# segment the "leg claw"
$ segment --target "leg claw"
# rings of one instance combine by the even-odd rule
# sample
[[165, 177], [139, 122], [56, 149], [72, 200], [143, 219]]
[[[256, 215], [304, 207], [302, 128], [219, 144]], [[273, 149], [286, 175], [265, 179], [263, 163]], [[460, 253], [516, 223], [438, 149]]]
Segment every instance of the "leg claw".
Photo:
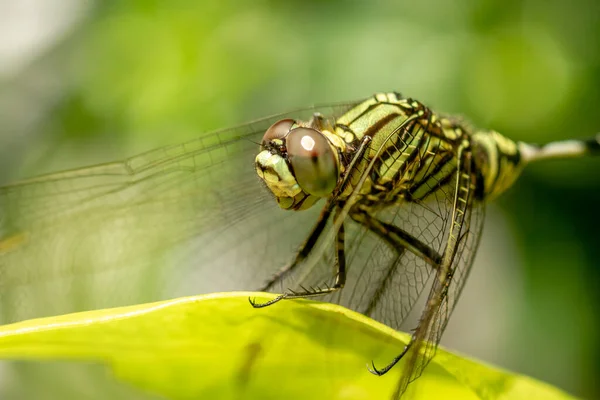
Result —
[[373, 361], [372, 361], [370, 367], [367, 363], [367, 368], [369, 372], [377, 376], [380, 376], [384, 374], [376, 368]]

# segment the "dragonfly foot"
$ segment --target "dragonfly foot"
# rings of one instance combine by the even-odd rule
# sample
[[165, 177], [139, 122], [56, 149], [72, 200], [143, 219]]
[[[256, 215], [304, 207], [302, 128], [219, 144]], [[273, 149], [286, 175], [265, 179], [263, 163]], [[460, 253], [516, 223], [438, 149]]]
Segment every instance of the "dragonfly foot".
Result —
[[367, 368], [369, 372], [377, 376], [381, 376], [381, 375], [385, 374], [386, 370], [381, 371], [376, 368], [373, 361], [372, 361], [370, 367], [369, 364], [367, 364]]
[[248, 299], [253, 308], [263, 308], [278, 302], [284, 299], [288, 296], [286, 294], [282, 294], [273, 299], [266, 302], [261, 303], [257, 303], [255, 298], [251, 298], [249, 297]]
[[367, 364], [367, 369], [373, 374], [377, 376], [381, 376], [385, 374], [396, 365], [401, 358], [405, 355], [408, 349], [408, 346], [406, 346], [404, 351], [398, 356], [390, 363], [382, 369], [377, 369], [375, 366], [373, 361], [371, 362], [372, 368]]

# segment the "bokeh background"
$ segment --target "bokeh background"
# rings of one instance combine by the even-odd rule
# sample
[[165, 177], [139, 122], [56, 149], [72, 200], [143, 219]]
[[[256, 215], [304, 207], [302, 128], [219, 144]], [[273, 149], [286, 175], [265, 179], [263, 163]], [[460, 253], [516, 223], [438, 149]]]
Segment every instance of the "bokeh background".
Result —
[[[117, 159], [159, 146], [191, 139], [204, 132], [302, 106], [360, 99], [378, 91], [397, 90], [443, 112], [462, 114], [479, 126], [496, 129], [512, 138], [539, 143], [560, 139], [586, 137], [600, 131], [600, 2], [589, 0], [566, 2], [540, 0], [479, 2], [474, 0], [402, 2], [386, 1], [238, 1], [198, 2], [193, 0], [105, 2], [66, 0], [0, 0], [0, 184], [42, 172]], [[583, 398], [600, 398], [600, 254], [600, 159], [583, 159], [533, 164], [511, 190], [489, 207], [481, 248], [461, 299], [442, 342], [456, 351], [550, 383]], [[0, 398], [38, 398], [30, 384], [44, 387], [46, 398], [60, 398], [61, 389], [78, 398], [107, 398], [84, 385], [65, 388], [39, 370], [29, 371], [24, 365], [0, 364]], [[77, 366], [68, 366], [74, 383], [81, 372]], [[131, 399], [127, 388], [114, 391]]]

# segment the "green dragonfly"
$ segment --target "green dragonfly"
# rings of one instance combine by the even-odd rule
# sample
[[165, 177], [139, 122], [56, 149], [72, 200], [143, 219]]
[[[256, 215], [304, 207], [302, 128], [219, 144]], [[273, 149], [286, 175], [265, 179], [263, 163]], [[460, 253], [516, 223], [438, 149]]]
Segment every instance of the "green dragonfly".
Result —
[[268, 306], [285, 299], [319, 296], [326, 301], [336, 302], [399, 329], [425, 288], [427, 299], [409, 344], [384, 368], [368, 367], [373, 374], [382, 375], [404, 358], [404, 371], [395, 396], [399, 397], [431, 360], [467, 277], [480, 237], [486, 203], [510, 187], [526, 164], [536, 160], [600, 154], [600, 135], [587, 141], [570, 140], [540, 146], [512, 141], [494, 131], [476, 130], [461, 119], [439, 115], [418, 101], [393, 93], [380, 93], [360, 102], [309, 108], [267, 118], [226, 130], [209, 133], [187, 143], [160, 148], [125, 160], [35, 177], [0, 188], [0, 318], [3, 323], [46, 315], [115, 306], [216, 291], [257, 289], [281, 294], [265, 304], [249, 299], [255, 308]]
[[[573, 157], [589, 154], [600, 154], [600, 135], [587, 141], [568, 141], [539, 146], [513, 141], [494, 131], [476, 130], [460, 119], [439, 115], [418, 101], [393, 93], [380, 93], [358, 104], [333, 121], [316, 114], [307, 122], [285, 119], [274, 124], [264, 134], [256, 161], [257, 172], [283, 209], [304, 210], [323, 197], [326, 201], [312, 231], [291, 262], [278, 271], [261, 289], [267, 291], [306, 262], [310, 270], [318, 267], [316, 262], [304, 261], [310, 256], [334, 253], [334, 273], [329, 282], [308, 288], [290, 289], [264, 304], [249, 300], [255, 308], [269, 306], [281, 300], [341, 293], [334, 300], [395, 326], [402, 321], [425, 285], [426, 277], [433, 273], [425, 306], [409, 343], [387, 366], [379, 369], [373, 364], [369, 369], [373, 374], [383, 375], [403, 358], [408, 357], [395, 397], [399, 397], [410, 382], [419, 377], [432, 358], [468, 275], [481, 233], [485, 203], [499, 195], [512, 185], [526, 164], [537, 159]], [[388, 247], [387, 256], [364, 260], [357, 266], [357, 276], [349, 277], [346, 248], [362, 247], [361, 243], [347, 244], [345, 229], [350, 223], [357, 224]], [[328, 246], [316, 247], [330, 218], [333, 222]]]

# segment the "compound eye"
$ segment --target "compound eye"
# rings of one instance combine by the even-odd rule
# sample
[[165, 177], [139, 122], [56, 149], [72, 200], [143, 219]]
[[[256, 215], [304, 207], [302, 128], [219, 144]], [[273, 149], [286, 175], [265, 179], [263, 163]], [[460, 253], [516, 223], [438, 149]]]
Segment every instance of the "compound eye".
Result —
[[263, 136], [262, 141], [262, 145], [264, 146], [273, 140], [278, 139], [283, 139], [289, 132], [291, 128], [295, 122], [293, 119], [284, 119], [275, 123], [268, 128]]
[[306, 193], [316, 196], [323, 197], [330, 195], [336, 186], [338, 178], [338, 169], [337, 160], [333, 150], [326, 137], [321, 133], [313, 129], [301, 127], [291, 130], [286, 139], [286, 143], [288, 158], [293, 170], [293, 173], [298, 183]]

